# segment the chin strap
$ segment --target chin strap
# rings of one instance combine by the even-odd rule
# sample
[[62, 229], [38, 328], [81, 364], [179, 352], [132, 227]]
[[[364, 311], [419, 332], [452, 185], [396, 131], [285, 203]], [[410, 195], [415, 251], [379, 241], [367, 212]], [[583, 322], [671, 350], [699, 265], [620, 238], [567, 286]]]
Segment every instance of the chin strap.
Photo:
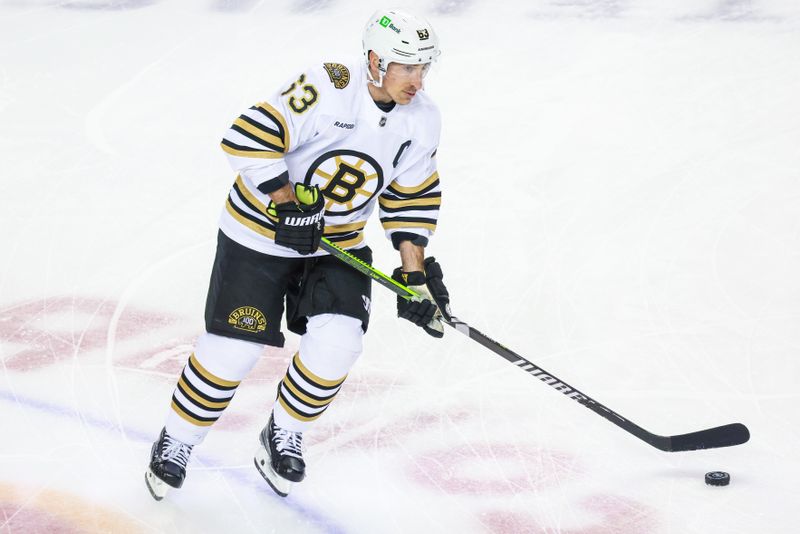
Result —
[[384, 76], [382, 71], [378, 68], [379, 74], [378, 80], [375, 80], [372, 75], [369, 67], [369, 63], [367, 63], [366, 68], [368, 80], [371, 84], [378, 88], [382, 88], [382, 84]]

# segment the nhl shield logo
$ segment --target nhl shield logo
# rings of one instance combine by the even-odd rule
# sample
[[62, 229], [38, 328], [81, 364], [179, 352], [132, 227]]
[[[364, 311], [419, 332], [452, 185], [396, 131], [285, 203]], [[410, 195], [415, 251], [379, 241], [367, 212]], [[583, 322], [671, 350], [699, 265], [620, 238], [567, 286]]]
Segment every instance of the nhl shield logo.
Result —
[[324, 67], [327, 72], [331, 82], [336, 89], [343, 89], [348, 85], [351, 78], [350, 73], [347, 67], [339, 63], [324, 63]]
[[263, 332], [266, 327], [266, 319], [263, 313], [259, 310], [250, 306], [244, 306], [238, 308], [231, 313], [228, 318], [228, 323], [238, 330], [242, 330], [253, 333]]

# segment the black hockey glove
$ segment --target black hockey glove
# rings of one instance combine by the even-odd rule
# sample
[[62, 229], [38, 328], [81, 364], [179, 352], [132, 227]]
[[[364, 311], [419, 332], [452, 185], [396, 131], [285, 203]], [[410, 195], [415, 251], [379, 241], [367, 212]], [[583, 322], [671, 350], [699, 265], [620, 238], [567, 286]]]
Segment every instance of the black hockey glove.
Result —
[[317, 250], [324, 230], [324, 198], [317, 186], [309, 187], [302, 184], [295, 184], [295, 192], [299, 203], [289, 202], [274, 205], [274, 214], [278, 219], [275, 234], [275, 243], [292, 249], [303, 255], [311, 254]]
[[420, 298], [409, 300], [399, 296], [397, 300], [398, 316], [408, 320], [424, 329], [426, 333], [434, 337], [441, 338], [445, 334], [442, 319], [449, 320], [450, 316], [449, 301], [449, 293], [444, 285], [441, 267], [432, 256], [424, 261], [425, 272], [416, 271], [404, 273], [400, 267], [394, 270], [392, 277], [397, 281], [407, 286], [420, 295]]

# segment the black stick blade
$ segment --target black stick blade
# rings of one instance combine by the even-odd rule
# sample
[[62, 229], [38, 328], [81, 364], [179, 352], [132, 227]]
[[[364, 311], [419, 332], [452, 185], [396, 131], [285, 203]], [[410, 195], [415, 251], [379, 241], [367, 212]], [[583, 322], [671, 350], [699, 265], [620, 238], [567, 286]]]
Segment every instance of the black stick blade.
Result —
[[750, 433], [746, 426], [740, 423], [736, 423], [685, 434], [673, 436], [669, 437], [669, 451], [675, 452], [726, 447], [742, 444], [748, 441], [750, 437]]

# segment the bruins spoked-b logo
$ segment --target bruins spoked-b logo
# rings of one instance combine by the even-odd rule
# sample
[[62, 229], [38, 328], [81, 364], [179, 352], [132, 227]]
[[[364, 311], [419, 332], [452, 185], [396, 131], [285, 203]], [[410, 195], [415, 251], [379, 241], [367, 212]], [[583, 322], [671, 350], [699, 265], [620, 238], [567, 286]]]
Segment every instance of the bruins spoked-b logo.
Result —
[[231, 312], [228, 318], [228, 323], [237, 329], [253, 333], [263, 332], [266, 328], [266, 319], [263, 313], [259, 310], [250, 306], [242, 306]]
[[384, 181], [382, 169], [375, 159], [364, 153], [351, 150], [334, 150], [324, 154], [312, 163], [306, 174], [304, 184], [309, 185], [318, 184], [326, 200], [325, 211], [333, 215], [347, 215], [360, 209], [366, 204], [382, 189]]
[[347, 67], [339, 63], [324, 63], [324, 67], [327, 72], [331, 82], [336, 89], [344, 89], [349, 84], [350, 78], [350, 73]]

